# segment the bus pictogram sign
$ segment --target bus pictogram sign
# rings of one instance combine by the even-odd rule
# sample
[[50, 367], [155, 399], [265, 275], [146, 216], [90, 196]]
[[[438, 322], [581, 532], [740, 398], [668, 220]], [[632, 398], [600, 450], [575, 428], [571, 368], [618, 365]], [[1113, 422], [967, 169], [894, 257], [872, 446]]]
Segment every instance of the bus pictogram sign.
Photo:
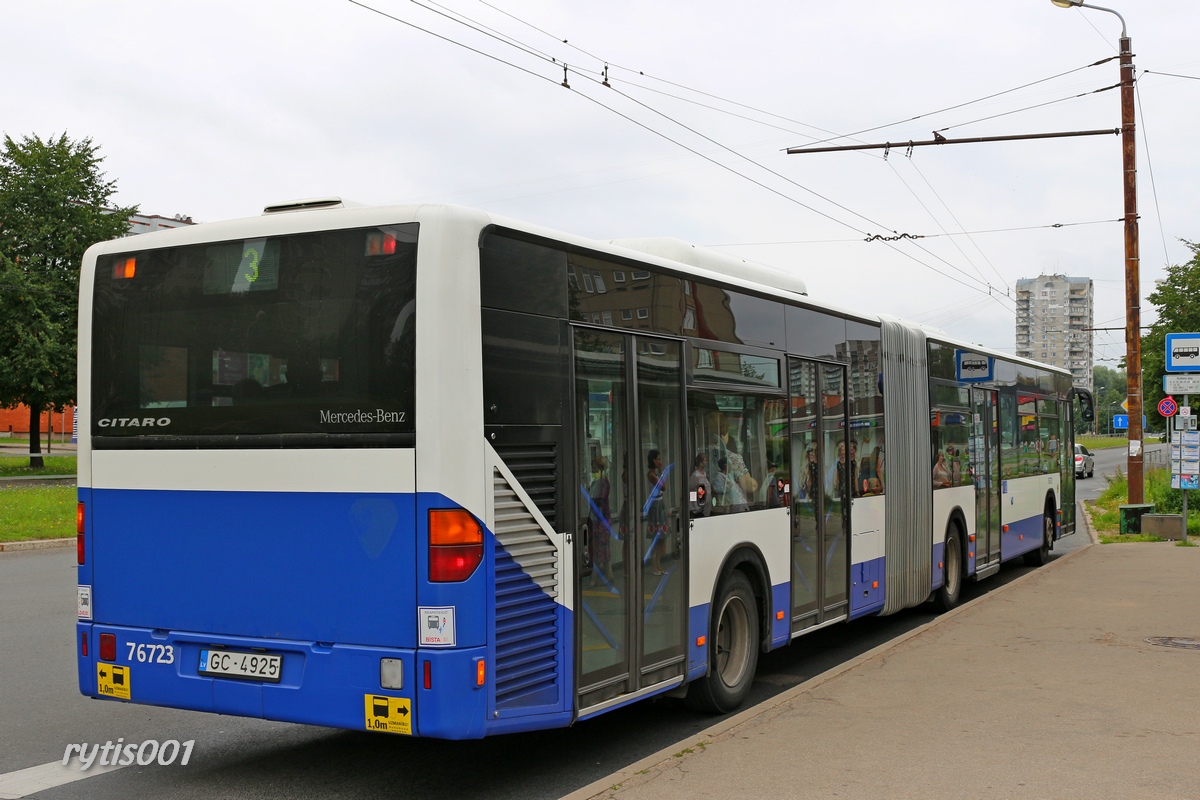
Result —
[[1173, 397], [1167, 396], [1162, 399], [1158, 405], [1158, 410], [1161, 415], [1165, 417], [1172, 417], [1178, 410], [1178, 406]]

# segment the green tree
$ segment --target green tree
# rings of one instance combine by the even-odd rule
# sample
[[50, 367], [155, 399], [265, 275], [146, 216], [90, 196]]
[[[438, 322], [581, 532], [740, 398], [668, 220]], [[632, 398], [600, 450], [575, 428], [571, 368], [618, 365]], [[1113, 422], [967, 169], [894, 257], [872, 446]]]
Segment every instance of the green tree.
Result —
[[1184, 241], [1194, 255], [1186, 264], [1168, 266], [1166, 277], [1147, 298], [1157, 308], [1158, 318], [1141, 341], [1142, 355], [1144, 405], [1148, 421], [1162, 422], [1155, 408], [1164, 395], [1162, 378], [1165, 374], [1165, 338], [1168, 333], [1200, 332], [1200, 244]]
[[83, 252], [92, 244], [118, 237], [128, 230], [128, 219], [138, 208], [110, 208], [117, 182], [107, 179], [100, 169], [101, 159], [91, 139], [71, 140], [65, 133], [56, 138], [25, 137], [19, 142], [5, 134], [0, 160], [0, 407], [29, 406], [31, 467], [42, 466], [39, 417], [46, 410], [59, 411], [76, 400], [76, 341], [79, 273]]

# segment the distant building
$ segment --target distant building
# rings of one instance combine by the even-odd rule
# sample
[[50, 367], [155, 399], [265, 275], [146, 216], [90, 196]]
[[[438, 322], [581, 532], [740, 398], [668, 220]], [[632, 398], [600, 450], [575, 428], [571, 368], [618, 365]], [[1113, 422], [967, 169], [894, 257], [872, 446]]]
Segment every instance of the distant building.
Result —
[[160, 230], [185, 226], [194, 224], [190, 217], [178, 214], [172, 217], [166, 217], [158, 215], [150, 215], [136, 214], [129, 219], [130, 228], [126, 236], [130, 236]]
[[1059, 275], [1042, 275], [1036, 278], [1018, 280], [1016, 286], [1016, 355], [1071, 370], [1074, 385], [1091, 389], [1093, 382], [1094, 344], [1093, 338], [1094, 298], [1093, 282], [1090, 278]]

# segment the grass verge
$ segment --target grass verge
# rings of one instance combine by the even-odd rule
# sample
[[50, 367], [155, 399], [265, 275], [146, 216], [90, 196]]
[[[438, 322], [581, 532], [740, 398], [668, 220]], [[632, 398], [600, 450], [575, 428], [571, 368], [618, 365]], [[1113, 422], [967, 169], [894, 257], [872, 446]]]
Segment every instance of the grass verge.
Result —
[[[1095, 502], [1090, 504], [1092, 520], [1099, 540], [1102, 544], [1115, 543], [1163, 541], [1157, 537], [1140, 534], [1120, 534], [1120, 506], [1126, 503], [1128, 495], [1128, 481], [1126, 476], [1118, 470], [1109, 480], [1109, 485]], [[1170, 488], [1170, 474], [1168, 470], [1155, 469], [1146, 471], [1145, 502], [1155, 504], [1155, 513], [1178, 514], [1182, 512], [1182, 491]], [[1188, 527], [1189, 546], [1195, 546], [1195, 540], [1200, 538], [1200, 509], [1189, 508]]]
[[1084, 445], [1090, 451], [1128, 446], [1127, 445], [1127, 438], [1123, 437], [1093, 436], [1091, 435], [1077, 435], [1075, 438], [1075, 443]]
[[75, 515], [78, 491], [72, 486], [11, 488], [0, 490], [0, 542], [10, 542], [70, 537], [75, 535]]
[[24, 456], [20, 457], [8, 456], [0, 458], [0, 478], [7, 477], [31, 477], [51, 475], [74, 475], [77, 471], [77, 459], [76, 455], [43, 457], [45, 467], [37, 469], [30, 469], [28, 457]]

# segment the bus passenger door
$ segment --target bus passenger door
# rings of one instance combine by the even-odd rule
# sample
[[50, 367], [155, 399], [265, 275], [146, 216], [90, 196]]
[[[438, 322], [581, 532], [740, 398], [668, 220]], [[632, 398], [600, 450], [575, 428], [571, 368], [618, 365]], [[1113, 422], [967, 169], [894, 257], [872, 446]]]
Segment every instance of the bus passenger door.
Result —
[[1000, 552], [1000, 492], [1002, 479], [999, 463], [999, 433], [996, 391], [972, 388], [972, 431], [970, 451], [972, 475], [975, 488], [976, 520], [976, 542], [967, 550], [974, 551], [976, 574], [986, 574], [999, 566]]
[[579, 328], [574, 330], [577, 505], [578, 510], [576, 650], [579, 710], [584, 713], [684, 675], [687, 602], [683, 520], [689, 470], [683, 452], [682, 346], [679, 342]]
[[847, 616], [848, 610], [849, 552], [849, 516], [854, 488], [852, 458], [847, 448], [845, 370], [842, 366], [790, 358], [792, 491], [791, 495], [792, 619], [791, 628], [793, 633]]

